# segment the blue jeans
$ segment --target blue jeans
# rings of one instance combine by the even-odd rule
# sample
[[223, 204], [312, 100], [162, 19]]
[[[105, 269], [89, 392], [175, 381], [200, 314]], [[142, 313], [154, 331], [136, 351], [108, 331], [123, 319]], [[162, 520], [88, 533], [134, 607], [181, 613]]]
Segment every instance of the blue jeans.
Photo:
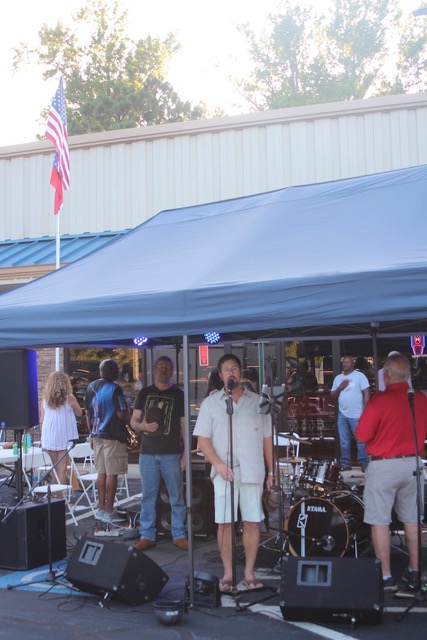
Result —
[[349, 418], [345, 416], [339, 411], [338, 416], [337, 423], [340, 441], [340, 448], [341, 452], [340, 463], [342, 467], [351, 467], [351, 436], [353, 435], [357, 444], [357, 457], [359, 465], [365, 467], [367, 466], [368, 462], [366, 451], [365, 444], [358, 441], [357, 440], [354, 434], [358, 423], [358, 418]]
[[156, 455], [140, 454], [139, 459], [139, 464], [142, 486], [142, 492], [140, 522], [140, 537], [152, 541], [156, 541], [156, 506], [160, 483], [160, 479], [163, 478], [168, 492], [171, 506], [171, 529], [173, 540], [187, 538], [186, 517], [186, 507], [184, 499], [183, 480], [183, 475], [180, 468], [181, 454], [160, 454]]

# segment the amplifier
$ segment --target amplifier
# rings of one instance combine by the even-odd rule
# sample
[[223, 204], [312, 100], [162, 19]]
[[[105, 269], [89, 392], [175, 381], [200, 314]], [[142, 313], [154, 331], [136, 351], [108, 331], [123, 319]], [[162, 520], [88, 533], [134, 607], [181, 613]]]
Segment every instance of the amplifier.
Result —
[[192, 478], [196, 480], [210, 479], [211, 465], [208, 461], [198, 456], [192, 457], [191, 462]]

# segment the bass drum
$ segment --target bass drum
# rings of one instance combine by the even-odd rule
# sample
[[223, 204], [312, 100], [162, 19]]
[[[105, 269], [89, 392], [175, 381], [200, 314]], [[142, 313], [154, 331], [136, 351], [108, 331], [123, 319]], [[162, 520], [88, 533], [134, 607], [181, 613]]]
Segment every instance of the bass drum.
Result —
[[295, 504], [290, 510], [285, 521], [285, 528], [289, 542], [289, 548], [292, 555], [300, 557], [343, 557], [350, 549], [352, 543], [367, 542], [370, 538], [370, 527], [363, 523], [364, 507], [362, 499], [350, 491], [335, 491], [324, 497], [305, 497]]

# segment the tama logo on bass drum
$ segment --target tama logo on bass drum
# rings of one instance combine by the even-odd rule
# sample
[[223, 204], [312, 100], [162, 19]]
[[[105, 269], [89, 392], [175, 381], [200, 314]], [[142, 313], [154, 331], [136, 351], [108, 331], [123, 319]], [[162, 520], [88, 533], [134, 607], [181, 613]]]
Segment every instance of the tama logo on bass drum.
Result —
[[307, 508], [307, 512], [317, 512], [326, 513], [327, 511], [327, 509], [323, 506], [319, 506], [307, 505], [306, 510]]

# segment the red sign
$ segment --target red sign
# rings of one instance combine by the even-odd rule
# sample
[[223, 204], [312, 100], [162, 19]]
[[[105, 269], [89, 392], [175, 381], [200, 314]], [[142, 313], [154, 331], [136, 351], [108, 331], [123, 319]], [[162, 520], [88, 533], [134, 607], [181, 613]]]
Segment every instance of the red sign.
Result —
[[425, 343], [425, 336], [423, 335], [414, 335], [416, 336], [411, 336], [411, 345], [413, 352], [414, 356], [419, 356], [423, 354], [424, 353]]
[[199, 366], [208, 366], [209, 364], [209, 349], [208, 345], [200, 345], [199, 348]]

